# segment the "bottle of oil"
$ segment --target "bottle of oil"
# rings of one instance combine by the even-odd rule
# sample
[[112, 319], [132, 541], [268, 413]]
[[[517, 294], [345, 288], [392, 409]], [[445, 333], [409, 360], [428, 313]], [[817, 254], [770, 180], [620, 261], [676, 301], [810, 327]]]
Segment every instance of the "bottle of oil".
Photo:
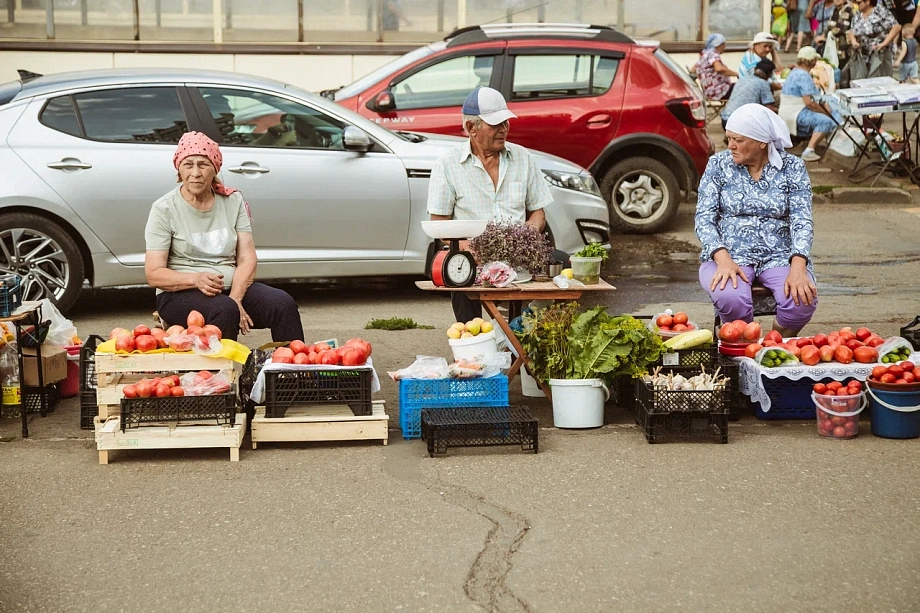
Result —
[[0, 350], [0, 385], [2, 385], [2, 404], [0, 404], [0, 411], [3, 417], [11, 418], [20, 416], [21, 406], [21, 388], [17, 349], [14, 342], [7, 342]]

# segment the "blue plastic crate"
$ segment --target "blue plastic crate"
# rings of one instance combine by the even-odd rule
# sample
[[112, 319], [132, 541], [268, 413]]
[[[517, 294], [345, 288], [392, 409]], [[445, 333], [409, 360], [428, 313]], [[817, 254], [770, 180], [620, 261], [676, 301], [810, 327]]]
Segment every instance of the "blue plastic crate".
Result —
[[819, 382], [829, 383], [835, 379], [825, 378], [819, 381], [809, 378], [794, 380], [783, 378], [771, 379], [761, 375], [764, 387], [771, 400], [771, 409], [767, 412], [763, 411], [759, 402], [751, 402], [754, 414], [759, 420], [816, 420], [816, 406], [811, 396], [813, 385]]
[[399, 399], [400, 427], [405, 439], [421, 438], [421, 410], [426, 409], [444, 409], [466, 407], [485, 407], [508, 406], [508, 380], [505, 375], [499, 374], [492, 377], [467, 379], [404, 379], [399, 381]]

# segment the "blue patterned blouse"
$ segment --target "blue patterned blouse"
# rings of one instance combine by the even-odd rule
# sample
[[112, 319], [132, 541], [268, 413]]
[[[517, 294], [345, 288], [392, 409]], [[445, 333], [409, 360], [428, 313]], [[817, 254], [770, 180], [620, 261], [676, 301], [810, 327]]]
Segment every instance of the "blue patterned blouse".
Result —
[[725, 247], [736, 264], [754, 267], [756, 276], [771, 268], [788, 266], [791, 257], [798, 254], [808, 258], [808, 269], [813, 273], [810, 255], [813, 240], [812, 195], [810, 179], [802, 159], [781, 151], [783, 168], [779, 169], [769, 162], [758, 181], [753, 180], [746, 166], [733, 163], [730, 151], [725, 150], [711, 157], [700, 183], [695, 221], [696, 234], [703, 245], [700, 261], [709, 261], [716, 250]]

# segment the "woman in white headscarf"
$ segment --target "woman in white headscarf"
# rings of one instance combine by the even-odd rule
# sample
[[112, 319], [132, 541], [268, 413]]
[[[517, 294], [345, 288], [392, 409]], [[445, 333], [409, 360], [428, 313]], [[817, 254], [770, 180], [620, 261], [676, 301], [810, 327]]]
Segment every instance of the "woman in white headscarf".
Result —
[[703, 245], [699, 275], [701, 285], [709, 294], [722, 321], [753, 321], [752, 284], [757, 281], [773, 293], [777, 304], [777, 313], [772, 327], [784, 336], [795, 336], [811, 319], [817, 306], [817, 292], [810, 255], [813, 240], [812, 195], [810, 180], [802, 160], [783, 151], [791, 145], [788, 127], [775, 113], [758, 104], [747, 104], [733, 112], [726, 126], [728, 149], [713, 155], [700, 183], [695, 223], [696, 233]]
[[721, 54], [726, 49], [726, 38], [720, 34], [714, 33], [709, 36], [697, 62], [695, 68], [696, 73], [707, 99], [712, 100], [728, 100], [733, 86], [730, 77], [738, 77], [737, 73], [728, 68], [722, 61]]

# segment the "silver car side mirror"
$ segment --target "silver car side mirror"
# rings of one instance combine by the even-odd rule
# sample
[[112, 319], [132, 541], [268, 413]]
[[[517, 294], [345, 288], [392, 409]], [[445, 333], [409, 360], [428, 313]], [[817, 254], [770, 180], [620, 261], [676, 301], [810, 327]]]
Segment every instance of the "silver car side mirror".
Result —
[[369, 150], [372, 144], [367, 134], [362, 130], [354, 126], [347, 126], [343, 133], [343, 145], [345, 150], [365, 152]]

